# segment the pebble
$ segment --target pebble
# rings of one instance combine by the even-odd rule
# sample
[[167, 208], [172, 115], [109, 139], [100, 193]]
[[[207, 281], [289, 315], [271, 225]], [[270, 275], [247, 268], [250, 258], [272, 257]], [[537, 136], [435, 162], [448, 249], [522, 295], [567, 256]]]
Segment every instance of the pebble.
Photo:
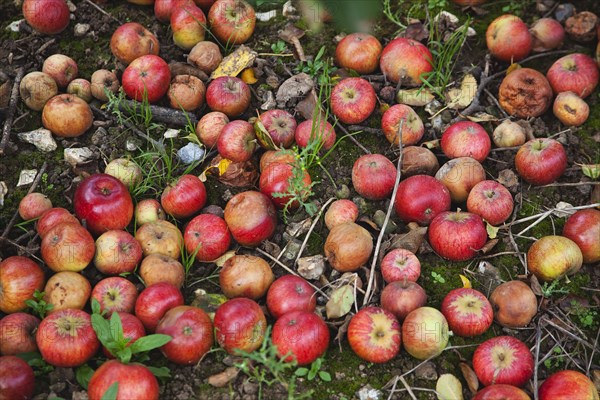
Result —
[[72, 400], [88, 400], [89, 398], [87, 391], [83, 390], [81, 391], [74, 391], [72, 394]]
[[200, 161], [203, 157], [205, 152], [203, 148], [198, 145], [198, 144], [190, 142], [185, 146], [178, 150], [177, 155], [181, 162], [187, 165], [194, 163], [192, 162]]
[[415, 377], [418, 379], [431, 380], [429, 381], [437, 380], [438, 376], [435, 366], [433, 362], [426, 362], [418, 367], [415, 371]]
[[31, 169], [33, 170], [22, 170], [20, 173], [19, 179], [17, 185], [16, 184], [17, 187], [29, 185], [30, 184], [34, 181], [37, 174], [37, 170], [35, 169]]
[[91, 143], [97, 146], [99, 146], [103, 144], [106, 140], [106, 135], [107, 137], [108, 133], [106, 129], [102, 127], [100, 127], [92, 134], [91, 139]]
[[297, 256], [301, 247], [301, 243], [297, 240], [293, 239], [289, 241], [287, 246], [283, 255], [283, 258], [287, 260], [294, 260]]
[[382, 397], [382, 393], [380, 390], [374, 389], [374, 388], [367, 384], [367, 385], [361, 388], [357, 393], [357, 397], [361, 400], [378, 400]]
[[177, 129], [171, 129], [173, 128], [169, 129], [168, 129], [164, 132], [163, 137], [167, 139], [176, 138], [179, 136], [179, 132], [181, 132]]
[[90, 29], [90, 25], [89, 24], [77, 23], [74, 28], [74, 36], [77, 37], [81, 37], [86, 35]]
[[555, 17], [559, 22], [564, 23], [567, 19], [575, 14], [575, 8], [573, 4], [569, 3], [564, 3], [566, 4], [562, 4], [557, 7], [555, 13]]
[[31, 131], [18, 133], [19, 139], [25, 142], [29, 143], [33, 145], [39, 150], [43, 152], [51, 152], [57, 149], [57, 144], [52, 135], [51, 131], [47, 129], [42, 128]]
[[126, 150], [131, 152], [136, 150], [138, 147], [137, 141], [129, 139], [126, 142]]
[[16, 33], [20, 32], [21, 26], [22, 22], [23, 24], [24, 19], [20, 19], [22, 20], [18, 20], [11, 23], [5, 29], [15, 33]]
[[68, 163], [73, 167], [91, 160], [94, 156], [93, 152], [87, 147], [80, 148], [68, 148], [64, 150], [64, 160]]
[[325, 260], [323, 256], [319, 254], [313, 256], [303, 257], [298, 260], [298, 273], [304, 278], [308, 280], [314, 280], [319, 278], [323, 274], [325, 267]]

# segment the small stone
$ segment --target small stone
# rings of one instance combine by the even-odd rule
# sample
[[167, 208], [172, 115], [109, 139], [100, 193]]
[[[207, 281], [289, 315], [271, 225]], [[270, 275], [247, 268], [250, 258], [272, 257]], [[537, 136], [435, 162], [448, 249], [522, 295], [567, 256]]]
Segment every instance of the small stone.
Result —
[[102, 145], [105, 141], [108, 133], [105, 128], [101, 127], [99, 127], [92, 135], [91, 140], [92, 144], [98, 146]]
[[134, 140], [128, 139], [126, 142], [126, 150], [131, 152], [136, 150], [138, 147], [138, 143]]
[[293, 239], [288, 242], [285, 251], [283, 255], [283, 258], [287, 260], [294, 260], [297, 256], [301, 247], [301, 243], [298, 241]]
[[247, 394], [254, 395], [258, 393], [258, 384], [254, 383], [247, 379], [247, 380], [244, 381], [242, 385], [242, 389], [243, 393]]
[[176, 129], [167, 129], [164, 133], [163, 135], [165, 139], [177, 138], [179, 135], [180, 130]]
[[564, 23], [569, 17], [573, 16], [575, 12], [575, 8], [573, 4], [569, 3], [564, 3], [566, 4], [560, 4], [556, 9], [555, 13], [555, 17], [559, 22]]
[[0, 207], [3, 207], [4, 203], [4, 199], [6, 194], [8, 193], [8, 189], [6, 184], [4, 181], [0, 181]]
[[357, 393], [357, 397], [361, 400], [378, 400], [382, 397], [382, 393], [380, 390], [374, 389], [371, 385], [367, 384], [367, 385], [361, 388]]
[[438, 376], [437, 372], [435, 368], [435, 364], [432, 362], [426, 362], [418, 367], [415, 371], [415, 377], [418, 379], [431, 380], [429, 381], [437, 380]]
[[197, 144], [191, 142], [178, 150], [177, 155], [181, 162], [187, 165], [191, 164], [202, 159], [205, 153], [204, 149]]
[[57, 145], [54, 139], [50, 130], [42, 128], [35, 130], [31, 131], [18, 133], [19, 139], [25, 142], [29, 143], [33, 145], [39, 150], [43, 152], [51, 152], [57, 149]]
[[308, 280], [314, 280], [319, 278], [323, 274], [325, 267], [325, 261], [323, 256], [319, 254], [313, 256], [303, 257], [298, 260], [298, 273], [304, 278]]
[[20, 20], [18, 20], [11, 23], [5, 29], [15, 33], [21, 32], [20, 31], [22, 23], [26, 20], [22, 19]]
[[81, 37], [86, 35], [90, 29], [90, 25], [89, 24], [81, 23], [77, 23], [74, 28], [74, 36], [77, 37]]
[[271, 91], [267, 91], [263, 97], [265, 100], [263, 104], [261, 105], [261, 109], [266, 111], [267, 110], [274, 109], [276, 106], [276, 101], [275, 101], [273, 93]]
[[83, 390], [81, 391], [74, 391], [72, 394], [72, 400], [88, 400], [89, 398], [87, 391]]
[[32, 183], [34, 181], [37, 174], [37, 169], [32, 169], [34, 170], [22, 170], [20, 173], [19, 179], [17, 185], [17, 187], [28, 185]]
[[73, 13], [77, 10], [77, 8], [75, 4], [69, 0], [67, 0], [67, 5], [69, 9], [70, 12]]
[[64, 160], [72, 166], [74, 167], [80, 164], [82, 164], [93, 159], [94, 153], [87, 147], [83, 147], [81, 148], [68, 148], [64, 150]]
[[394, 100], [395, 100], [396, 90], [394, 87], [390, 86], [385, 86], [380, 90], [379, 94], [381, 99], [385, 102], [389, 104], [393, 104]]

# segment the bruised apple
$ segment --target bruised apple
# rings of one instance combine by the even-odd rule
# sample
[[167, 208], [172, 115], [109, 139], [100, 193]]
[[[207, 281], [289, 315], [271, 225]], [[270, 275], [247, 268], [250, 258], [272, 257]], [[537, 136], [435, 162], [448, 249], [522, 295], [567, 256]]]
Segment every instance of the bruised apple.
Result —
[[338, 271], [343, 272], [350, 272], [355, 271], [365, 264], [371, 255], [373, 248], [373, 241], [370, 233], [364, 228], [353, 222], [346, 222], [341, 224], [334, 226], [329, 233], [324, 246], [324, 253], [332, 267]]
[[270, 266], [265, 260], [259, 257], [250, 255], [234, 255], [225, 262], [219, 274], [219, 283], [224, 294], [229, 298], [240, 297], [244, 297], [256, 300], [264, 296], [275, 278]]

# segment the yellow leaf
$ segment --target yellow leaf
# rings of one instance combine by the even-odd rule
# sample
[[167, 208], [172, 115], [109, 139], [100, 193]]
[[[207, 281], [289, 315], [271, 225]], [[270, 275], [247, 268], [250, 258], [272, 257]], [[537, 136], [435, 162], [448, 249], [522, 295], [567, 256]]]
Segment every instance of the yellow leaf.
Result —
[[461, 274], [459, 274], [459, 276], [462, 282], [463, 286], [463, 288], [472, 288], [472, 286], [470, 280], [465, 276]]
[[396, 100], [398, 103], [405, 104], [411, 106], [424, 106], [434, 100], [435, 98], [432, 92], [429, 88], [420, 88], [418, 89], [413, 89], [399, 90], [396, 96]]
[[245, 69], [244, 69], [241, 75], [241, 79], [247, 84], [253, 84], [257, 82], [258, 81], [254, 74], [254, 72], [253, 68], [247, 68]]
[[246, 46], [242, 45], [232, 53], [224, 58], [217, 68], [213, 72], [211, 75], [211, 79], [213, 79], [224, 76], [236, 76], [245, 69], [251, 67], [257, 55], [258, 54]]
[[454, 375], [450, 374], [442, 374], [438, 379], [436, 385], [437, 398], [440, 400], [463, 400], [462, 385], [460, 381]]
[[492, 115], [483, 112], [479, 112], [472, 115], [466, 116], [462, 116], [461, 114], [461, 117], [469, 119], [470, 121], [479, 123], [481, 122], [498, 121], [498, 118]]
[[521, 68], [520, 64], [516, 63], [513, 63], [507, 68], [506, 75], [508, 75], [512, 72]]
[[219, 267], [222, 267], [227, 260], [232, 257], [236, 255], [236, 254], [235, 250], [230, 250], [228, 251], [220, 257], [215, 260], [214, 259], [214, 263]]
[[232, 162], [231, 160], [223, 158], [219, 163], [217, 167], [218, 167], [219, 172], [219, 176], [223, 175], [227, 170], [229, 166]]
[[423, 146], [431, 150], [432, 149], [439, 148], [440, 146], [440, 139], [434, 139], [436, 140], [426, 141], [428, 142], [423, 142], [422, 145]]
[[477, 90], [477, 82], [475, 78], [472, 74], [468, 74], [463, 77], [460, 88], [453, 88], [448, 90], [445, 95], [448, 108], [453, 109], [463, 109], [470, 105], [474, 98], [476, 94]]
[[490, 224], [486, 221], [486, 230], [488, 235], [490, 239], [494, 239], [498, 236], [497, 235], [499, 228], [494, 226]]

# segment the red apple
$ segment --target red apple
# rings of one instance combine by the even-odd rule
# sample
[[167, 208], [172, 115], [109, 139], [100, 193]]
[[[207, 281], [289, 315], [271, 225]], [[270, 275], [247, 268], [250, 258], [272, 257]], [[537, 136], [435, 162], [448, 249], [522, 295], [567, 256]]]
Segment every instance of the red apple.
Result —
[[207, 22], [206, 17], [203, 11], [193, 3], [179, 3], [173, 10], [170, 17], [170, 25], [173, 32], [173, 42], [179, 47], [184, 50], [190, 50], [199, 42], [204, 41], [205, 37]]
[[25, 75], [22, 79], [19, 86], [19, 93], [21, 98], [27, 107], [35, 111], [41, 111], [48, 100], [54, 97], [58, 94], [58, 88], [54, 79], [47, 74], [38, 71], [34, 71]]
[[52, 208], [52, 203], [50, 199], [45, 195], [41, 193], [36, 192], [32, 192], [23, 197], [19, 203], [18, 210], [19, 214], [23, 220], [29, 220], [39, 218], [43, 213]]
[[171, 108], [192, 112], [196, 110], [202, 106], [204, 102], [205, 92], [205, 87], [203, 82], [195, 76], [191, 75], [178, 75], [173, 78], [167, 95]]
[[540, 400], [558, 400], [581, 399], [597, 400], [599, 397], [598, 392], [593, 382], [585, 375], [579, 371], [569, 370], [564, 370], [556, 372], [548, 377], [542, 384], [539, 389], [538, 395]]
[[554, 116], [567, 126], [581, 126], [587, 121], [590, 111], [588, 104], [576, 94], [570, 91], [562, 92], [557, 95], [553, 104], [553, 112]]
[[234, 255], [225, 262], [219, 274], [219, 283], [222, 290], [225, 295], [230, 298], [237, 297], [245, 297], [256, 300], [264, 296], [274, 279], [274, 276], [270, 266], [265, 260], [259, 257], [251, 255]]
[[149, 254], [141, 262], [138, 272], [144, 283], [148, 286], [161, 282], [167, 282], [181, 289], [185, 280], [185, 271], [183, 266], [180, 262], [173, 258], [162, 254]]
[[433, 69], [432, 63], [433, 59], [432, 54], [426, 46], [415, 40], [404, 38], [396, 38], [389, 42], [383, 50], [380, 60], [380, 66], [381, 70], [387, 78], [394, 83], [401, 82], [402, 86], [419, 86], [423, 83], [421, 75], [430, 73]]
[[74, 223], [78, 224], [79, 222], [76, 217], [72, 215], [69, 211], [63, 208], [55, 207], [51, 209], [44, 212], [36, 222], [36, 230], [41, 238], [43, 239], [49, 230], [53, 228], [57, 225], [63, 222]]
[[496, 287], [490, 296], [490, 302], [493, 306], [496, 320], [501, 326], [512, 328], [523, 327], [527, 326], [536, 314], [538, 306], [536, 297], [531, 288], [525, 282], [514, 280], [505, 282]]
[[33, 397], [35, 386], [34, 384], [35, 378], [33, 370], [29, 364], [20, 358], [12, 355], [0, 356], [0, 399], [5, 400], [27, 400]]
[[80, 78], [76, 78], [71, 81], [67, 86], [66, 93], [75, 95], [88, 103], [93, 99], [91, 86], [91, 82], [86, 79]]
[[[273, 143], [276, 146], [280, 148], [290, 148], [294, 141], [295, 132], [297, 127], [296, 121], [290, 113], [284, 110], [273, 109], [265, 112], [259, 115], [258, 120], [261, 122], [268, 133]], [[269, 146], [259, 138], [258, 138], [262, 146], [266, 148]]]
[[500, 61], [509, 62], [516, 62], [521, 60], [528, 56], [532, 49], [532, 36], [526, 24], [517, 16], [509, 14], [505, 14], [498, 17], [493, 21], [489, 25], [486, 32], [486, 41], [488, 49], [493, 56]]
[[273, 326], [272, 335], [272, 342], [277, 348], [278, 355], [282, 358], [286, 355], [289, 354], [285, 359], [287, 361], [296, 360], [297, 364], [301, 366], [309, 364], [324, 354], [328, 347], [330, 336], [329, 330], [325, 322], [318, 316], [312, 312], [302, 311], [293, 311], [283, 315], [277, 320]]
[[162, 254], [178, 260], [181, 250], [184, 244], [183, 237], [179, 229], [173, 224], [165, 220], [157, 220], [157, 221], [145, 223], [136, 232], [135, 237], [142, 246], [143, 255], [146, 256], [152, 254]]
[[19, 256], [12, 256], [5, 259], [0, 262], [0, 311], [7, 314], [13, 313], [24, 310], [27, 306], [24, 301], [33, 298], [34, 291], [43, 289], [45, 281], [44, 273], [40, 267], [33, 261], [27, 257]]
[[357, 220], [359, 213], [358, 207], [355, 203], [350, 200], [344, 199], [339, 199], [331, 203], [325, 214], [324, 219], [326, 226], [330, 230], [336, 225], [341, 224], [345, 222], [354, 222]]
[[62, 54], [53, 54], [44, 60], [42, 71], [43, 72], [49, 75], [53, 78], [60, 89], [65, 89], [68, 85], [78, 74], [78, 67], [76, 62], [71, 58]]
[[180, 176], [175, 182], [168, 185], [163, 192], [161, 196], [161, 205], [165, 212], [177, 219], [187, 218], [199, 212], [206, 202], [206, 189], [203, 182], [195, 175], [188, 174]]
[[222, 218], [212, 214], [200, 214], [191, 220], [186, 227], [184, 233], [184, 242], [188, 254], [195, 254], [196, 259], [202, 262], [206, 262], [215, 260], [221, 256], [228, 250], [231, 243], [231, 234], [226, 223]]
[[116, 94], [120, 87], [120, 83], [115, 73], [111, 71], [105, 69], [101, 69], [94, 72], [91, 77], [90, 81], [91, 85], [91, 92], [93, 97], [99, 100], [104, 102], [108, 101], [108, 97], [106, 91]]
[[143, 365], [138, 363], [124, 364], [116, 360], [110, 360], [105, 362], [95, 371], [90, 380], [88, 386], [88, 396], [90, 400], [100, 400], [106, 398], [106, 393], [113, 384], [118, 383], [117, 399], [140, 400], [159, 400], [159, 385], [157, 379], [149, 369]]
[[37, 345], [35, 339], [35, 333], [40, 322], [38, 318], [30, 314], [22, 312], [18, 312], [8, 315], [0, 319], [0, 355], [16, 355], [22, 353], [28, 353], [37, 351]]
[[340, 272], [354, 272], [367, 263], [373, 250], [373, 239], [370, 233], [363, 227], [353, 222], [347, 222], [334, 226], [330, 231], [324, 245], [324, 253], [328, 261], [334, 269]]
[[518, 151], [515, 157], [515, 166], [518, 173], [524, 180], [533, 185], [545, 185], [556, 181], [565, 172], [567, 165], [567, 154], [562, 144], [554, 139], [546, 138], [538, 138], [526, 142]]
[[82, 365], [92, 358], [99, 348], [100, 344], [92, 327], [90, 315], [82, 310], [70, 309], [64, 309], [51, 314], [42, 320], [38, 328], [36, 339], [39, 351], [46, 362], [56, 367], [70, 368]]
[[420, 307], [409, 313], [402, 325], [402, 340], [405, 350], [412, 356], [420, 360], [424, 360], [439, 355], [445, 349], [449, 339], [449, 335], [448, 324], [443, 314], [435, 308], [429, 307]]
[[42, 124], [55, 135], [61, 137], [78, 137], [87, 131], [92, 125], [94, 118], [90, 107], [87, 102], [74, 95], [68, 94], [59, 94], [48, 100], [44, 106], [42, 113]]
[[107, 174], [94, 174], [83, 180], [76, 189], [73, 199], [74, 208], [77, 216], [81, 221], [84, 221], [89, 231], [95, 235], [99, 235], [104, 232], [110, 230], [121, 230], [127, 227], [133, 216], [133, 203], [127, 187], [120, 181], [116, 178]]
[[262, 310], [256, 302], [247, 298], [236, 298], [227, 301], [218, 307], [214, 316], [215, 337], [217, 342], [224, 350], [230, 354], [236, 354], [238, 350], [246, 352], [251, 352], [259, 348], [263, 341], [267, 326], [266, 319]]
[[66, 309], [83, 309], [87, 303], [92, 290], [91, 286], [87, 278], [77, 272], [67, 271], [61, 271], [51, 276], [46, 283], [43, 298], [46, 303], [52, 305], [52, 309], [49, 313], [54, 313]]
[[[146, 332], [142, 323], [136, 316], [127, 312], [118, 312], [119, 317], [121, 321], [122, 329], [123, 333], [123, 337], [128, 340], [126, 347], [130, 346], [138, 339], [142, 337], [146, 336]], [[114, 359], [115, 358], [106, 347], [102, 346], [102, 351], [105, 356], [110, 359]]]
[[244, 43], [249, 40], [254, 31], [256, 20], [255, 12], [252, 6], [243, 0], [216, 0], [207, 14], [211, 32], [222, 44], [233, 45]]
[[337, 65], [343, 68], [354, 70], [359, 74], [369, 74], [374, 72], [379, 65], [379, 60], [382, 50], [382, 46], [377, 38], [367, 33], [356, 32], [345, 36], [337, 45], [335, 53], [335, 60]]
[[534, 364], [533, 357], [527, 345], [517, 338], [510, 336], [497, 336], [487, 340], [478, 346], [473, 355], [473, 368], [477, 376], [483, 385], [487, 386], [495, 384], [507, 384], [519, 387], [523, 387], [533, 374]]
[[42, 240], [41, 245], [41, 255], [43, 260], [50, 269], [56, 272], [65, 271], [72, 271], [77, 272], [82, 270], [90, 264], [94, 257], [95, 251], [94, 239], [84, 227], [77, 223], [67, 223], [58, 224], [47, 233]]
[[249, 160], [257, 149], [257, 139], [252, 125], [246, 121], [242, 120], [234, 120], [224, 126], [217, 140], [217, 149], [219, 153], [223, 158], [228, 159], [234, 162], [244, 162]]
[[595, 263], [600, 261], [600, 241], [597, 239], [600, 238], [600, 211], [595, 209], [587, 209], [577, 211], [567, 219], [563, 228], [563, 235], [576, 243], [582, 252], [584, 263]]
[[255, 191], [246, 191], [234, 195], [227, 203], [224, 210], [224, 218], [234, 239], [242, 246], [253, 247], [258, 245], [264, 240], [269, 238], [274, 233], [277, 223], [277, 212], [273, 204], [266, 195]]
[[174, 10], [182, 5], [194, 4], [196, 2], [193, 0], [154, 0], [154, 13], [157, 20], [163, 23], [169, 23], [171, 15]]
[[467, 156], [473, 158], [482, 163], [486, 158], [491, 148], [491, 141], [489, 136], [483, 127], [478, 123], [470, 121], [460, 121], [451, 125], [443, 132], [440, 143], [441, 149], [448, 158], [454, 158]]
[[527, 263], [529, 271], [533, 273], [539, 279], [546, 281], [550, 281], [561, 278], [566, 275], [571, 275], [577, 272], [581, 268], [583, 261], [583, 255], [578, 245], [572, 240], [562, 236], [550, 235], [541, 238], [532, 244], [527, 253]]
[[166, 356], [168, 360], [177, 364], [186, 365], [194, 364], [198, 363], [211, 348], [213, 343], [213, 325], [209, 316], [200, 308], [189, 306], [179, 306], [168, 310], [158, 324], [156, 329], [156, 333], [168, 335], [172, 337], [171, 341], [161, 347], [162, 353]]
[[532, 36], [532, 50], [535, 52], [542, 52], [555, 49], [561, 46], [565, 38], [565, 31], [560, 22], [552, 18], [540, 18], [534, 22], [530, 29], [530, 32]]
[[399, 129], [400, 121], [403, 121], [402, 126], [402, 142], [403, 146], [408, 146], [413, 145], [419, 142], [425, 133], [423, 122], [414, 110], [410, 106], [402, 104], [396, 104], [385, 111], [382, 117], [381, 124], [382, 129], [388, 141], [397, 146], [399, 142]]
[[467, 212], [455, 211], [446, 211], [437, 215], [432, 221], [429, 227], [428, 232], [429, 242], [434, 251], [439, 255], [452, 261], [464, 261], [473, 258], [484, 245], [487, 241], [487, 232], [484, 224], [480, 216]]
[[22, 4], [22, 10], [24, 18], [31, 27], [42, 34], [51, 35], [57, 34], [63, 31], [68, 26], [70, 19], [69, 9], [65, 0], [25, 0]]
[[104, 173], [112, 176], [120, 180], [126, 186], [131, 189], [135, 188], [143, 179], [143, 173], [140, 166], [131, 160], [124, 158], [117, 158], [110, 161], [105, 168]]
[[473, 400], [531, 400], [528, 394], [521, 389], [511, 385], [501, 384], [496, 384], [484, 388], [476, 393], [472, 399]]
[[363, 197], [370, 200], [382, 200], [388, 198], [394, 189], [397, 173], [396, 167], [388, 158], [381, 154], [366, 154], [358, 158], [355, 162], [352, 169], [352, 180], [353, 186], [357, 193]]
[[296, 162], [295, 154], [294, 151], [286, 149], [281, 149], [277, 150], [268, 150], [264, 152], [260, 158], [259, 166], [259, 170], [262, 172], [270, 165], [274, 163], [293, 164]]
[[223, 113], [218, 111], [214, 111], [206, 114], [199, 120], [196, 126], [196, 135], [204, 145], [206, 148], [210, 149], [215, 147], [219, 136], [223, 128], [230, 122], [228, 117]]
[[149, 286], [140, 293], [135, 302], [135, 314], [140, 320], [148, 332], [154, 332], [160, 320], [165, 314], [169, 310], [173, 308], [184, 304], [184, 299], [180, 290], [172, 284], [164, 282], [160, 282]]
[[105, 311], [109, 317], [114, 312], [118, 312], [133, 313], [138, 293], [137, 289], [133, 283], [122, 277], [109, 277], [99, 281], [92, 290], [91, 297], [97, 301], [100, 305], [101, 311]]
[[96, 241], [96, 251], [94, 257], [94, 264], [97, 269], [104, 274], [111, 275], [119, 275], [125, 273], [132, 273], [142, 258], [142, 248], [140, 244], [130, 233], [120, 230], [109, 230], [100, 235]]
[[451, 199], [449, 190], [440, 182], [431, 176], [425, 175], [414, 175], [401, 182], [398, 186], [397, 194], [394, 200], [394, 208], [399, 218], [406, 223], [411, 222], [416, 222], [422, 225], [427, 225], [441, 212], [449, 210], [451, 205]]
[[296, 143], [300, 148], [304, 148], [308, 146], [309, 142], [313, 142], [318, 141], [319, 146], [321, 146], [323, 150], [329, 150], [336, 143], [336, 134], [333, 126], [324, 120], [313, 121], [312, 119], [304, 121], [297, 125], [295, 132], [295, 139]]
[[405, 249], [393, 249], [386, 254], [380, 263], [380, 269], [384, 280], [388, 283], [407, 280], [408, 281], [416, 282], [420, 276], [421, 270], [421, 265], [419, 260], [413, 252]]
[[187, 63], [196, 67], [208, 75], [210, 75], [220, 64], [223, 58], [220, 48], [216, 43], [208, 41], [200, 41], [191, 49], [187, 57]]
[[513, 212], [514, 202], [511, 193], [503, 185], [496, 181], [492, 180], [486, 180], [478, 183], [473, 187], [469, 193], [467, 200], [467, 210], [472, 213], [476, 214], [492, 225], [499, 225], [506, 221]]
[[162, 207], [158, 201], [154, 199], [145, 199], [138, 202], [135, 207], [135, 217], [136, 225], [139, 227], [148, 222], [153, 222], [165, 219], [165, 215], [164, 211]]
[[546, 76], [555, 94], [568, 91], [573, 92], [583, 99], [584, 99], [592, 93], [598, 84], [600, 75], [598, 67], [593, 59], [588, 55], [581, 53], [574, 53], [562, 57], [556, 61], [547, 72]]
[[230, 118], [237, 117], [246, 111], [250, 104], [251, 94], [250, 90], [247, 84], [238, 78], [229, 76], [223, 76], [215, 79], [208, 85], [206, 93], [206, 102], [209, 108], [213, 111], [220, 111]]
[[135, 22], [127, 22], [117, 28], [111, 37], [110, 46], [112, 54], [123, 64], [127, 65], [137, 58], [149, 54], [158, 55], [160, 48], [159, 42], [155, 35], [139, 23]]
[[292, 196], [295, 195], [301, 198], [305, 201], [311, 196], [312, 181], [307, 171], [302, 171], [302, 191], [296, 191], [292, 186], [293, 180], [300, 178], [300, 174], [292, 164], [282, 163], [270, 163], [261, 173], [259, 183], [259, 188], [262, 193], [268, 196], [275, 206], [279, 209], [295, 210], [300, 206], [299, 200], [293, 200]]
[[416, 283], [411, 281], [404, 280], [402, 281], [394, 281], [385, 286], [381, 293], [381, 297], [380, 300], [382, 308], [390, 312], [401, 322], [405, 319], [408, 314], [414, 310], [425, 305], [427, 301], [427, 296], [425, 291], [421, 286]]
[[440, 310], [445, 316], [451, 331], [456, 335], [464, 337], [471, 337], [480, 335], [486, 332], [493, 322], [494, 314], [490, 303], [484, 294], [474, 289], [468, 288], [458, 288], [450, 291], [443, 299]]
[[274, 281], [270, 286], [267, 293], [266, 302], [267, 307], [272, 317], [276, 319], [289, 312], [296, 311], [302, 311], [313, 312], [316, 307], [316, 292], [305, 279], [294, 275], [286, 274]]
[[375, 108], [376, 104], [376, 94], [371, 84], [363, 78], [345, 78], [334, 86], [331, 92], [330, 100], [332, 113], [342, 122], [346, 124], [358, 124], [364, 121], [371, 115]]
[[394, 315], [384, 309], [370, 306], [359, 310], [352, 318], [348, 326], [347, 335], [349, 344], [352, 349], [359, 357], [368, 362], [375, 363], [384, 363], [390, 361], [398, 354], [401, 344], [401, 339], [400, 324]]
[[127, 96], [141, 102], [145, 97], [149, 103], [154, 103], [161, 99], [168, 91], [171, 77], [169, 66], [163, 59], [158, 56], [152, 54], [148, 54], [137, 58], [132, 61], [123, 72], [122, 79], [123, 89]]

